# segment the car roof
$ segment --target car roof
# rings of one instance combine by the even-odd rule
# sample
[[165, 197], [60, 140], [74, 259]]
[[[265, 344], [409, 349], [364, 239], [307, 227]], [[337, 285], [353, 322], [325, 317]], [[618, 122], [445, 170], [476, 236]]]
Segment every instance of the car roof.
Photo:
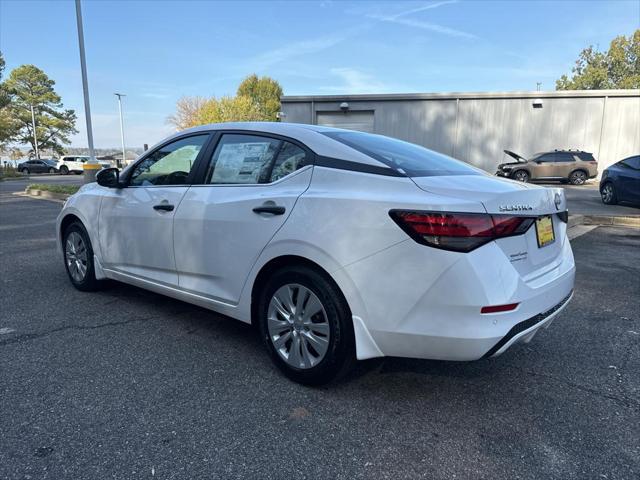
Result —
[[226, 123], [217, 123], [199, 126], [178, 132], [157, 144], [157, 146], [173, 138], [192, 133], [205, 132], [221, 130], [244, 130], [254, 132], [281, 135], [300, 141], [318, 155], [342, 159], [389, 169], [387, 165], [327, 136], [321, 133], [328, 132], [352, 132], [347, 130], [315, 125], [280, 122], [228, 122]]

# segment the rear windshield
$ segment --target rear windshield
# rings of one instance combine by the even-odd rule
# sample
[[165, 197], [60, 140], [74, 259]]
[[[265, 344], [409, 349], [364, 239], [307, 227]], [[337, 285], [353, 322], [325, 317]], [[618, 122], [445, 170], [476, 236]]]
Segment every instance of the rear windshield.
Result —
[[585, 161], [595, 161], [595, 159], [592, 153], [586, 152], [577, 152], [577, 155], [580, 160]]
[[333, 131], [321, 133], [377, 160], [412, 177], [458, 175], [480, 175], [481, 171], [463, 162], [414, 144], [383, 136], [360, 132]]

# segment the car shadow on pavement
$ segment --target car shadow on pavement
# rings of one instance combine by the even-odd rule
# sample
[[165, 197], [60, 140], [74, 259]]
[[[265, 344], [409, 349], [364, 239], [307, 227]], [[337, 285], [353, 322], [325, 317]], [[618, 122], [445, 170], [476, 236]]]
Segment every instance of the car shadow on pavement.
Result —
[[[206, 341], [213, 340], [209, 345], [210, 355], [216, 356], [218, 347], [214, 343], [225, 342], [234, 345], [237, 358], [229, 359], [236, 365], [248, 363], [251, 371], [258, 377], [267, 376], [286, 387], [287, 383], [293, 388], [309, 388], [294, 384], [278, 371], [269, 358], [257, 331], [253, 326], [203, 308], [162, 295], [115, 281], [107, 280], [100, 293], [102, 297], [112, 297], [106, 302], [101, 302], [106, 306], [117, 302], [135, 303], [137, 309], [141, 309], [161, 312], [157, 317], [170, 321], [171, 328], [176, 329], [185, 334], [201, 337]], [[438, 382], [445, 379], [450, 383], [457, 379], [463, 383], [493, 378], [502, 374], [507, 366], [502, 362], [490, 359], [473, 362], [453, 362], [404, 358], [386, 357], [359, 361], [348, 375], [329, 384], [312, 390], [324, 392], [359, 389], [368, 390], [373, 384], [379, 393], [385, 390], [392, 391], [402, 383], [403, 396], [423, 395], [429, 383]], [[413, 381], [407, 383], [407, 377], [412, 377]]]

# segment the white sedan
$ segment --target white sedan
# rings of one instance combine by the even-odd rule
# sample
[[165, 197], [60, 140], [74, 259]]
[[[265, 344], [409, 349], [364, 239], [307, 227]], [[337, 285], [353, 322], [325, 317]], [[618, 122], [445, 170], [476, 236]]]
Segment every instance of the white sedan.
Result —
[[256, 325], [275, 364], [291, 379], [308, 384], [322, 384], [347, 371], [356, 359], [389, 356], [450, 360], [473, 360], [499, 355], [516, 342], [529, 341], [541, 327], [547, 326], [567, 304], [573, 293], [575, 265], [567, 234], [567, 209], [563, 191], [496, 178], [464, 163], [416, 145], [378, 135], [300, 124], [270, 123], [235, 123], [203, 126], [181, 132], [158, 144], [120, 174], [115, 168], [99, 172], [96, 183], [85, 185], [67, 201], [57, 220], [57, 236], [71, 283], [84, 292], [98, 288], [102, 279], [113, 279], [174, 297]]

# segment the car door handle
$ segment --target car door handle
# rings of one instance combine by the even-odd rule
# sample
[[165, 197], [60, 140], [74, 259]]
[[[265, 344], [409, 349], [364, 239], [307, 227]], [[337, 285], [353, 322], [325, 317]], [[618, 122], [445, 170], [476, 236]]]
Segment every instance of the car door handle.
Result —
[[273, 205], [264, 205], [257, 207], [253, 208], [253, 212], [260, 214], [261, 213], [268, 213], [274, 215], [280, 215], [284, 214], [286, 210], [285, 207], [281, 206]]
[[167, 211], [167, 212], [175, 210], [174, 209], [174, 205], [163, 203], [156, 205], [153, 206], [154, 210], [161, 211]]

